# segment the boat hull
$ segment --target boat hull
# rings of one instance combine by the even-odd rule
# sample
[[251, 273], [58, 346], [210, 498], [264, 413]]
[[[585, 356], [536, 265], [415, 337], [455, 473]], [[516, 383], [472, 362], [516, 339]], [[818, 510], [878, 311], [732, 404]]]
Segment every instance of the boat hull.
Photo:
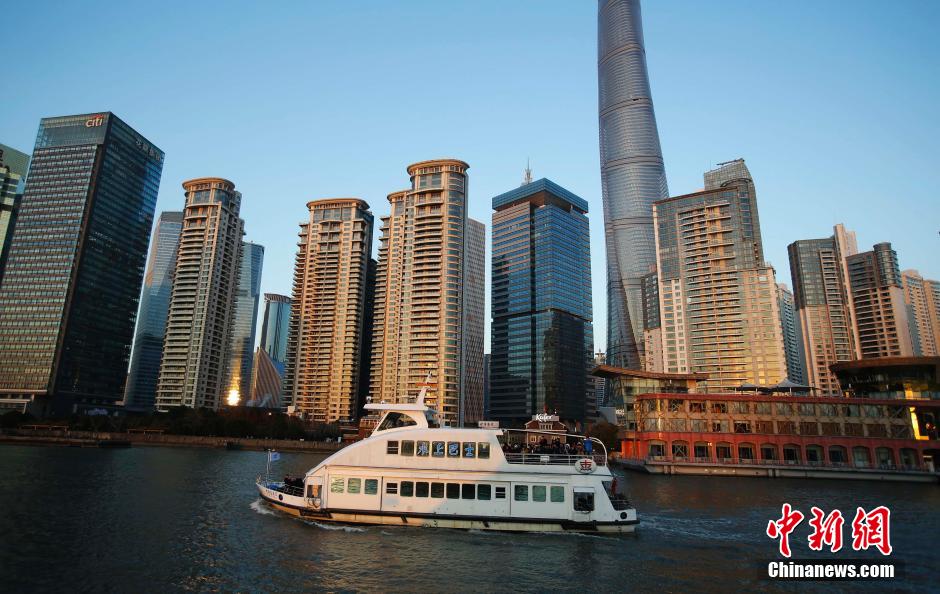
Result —
[[638, 520], [628, 520], [610, 523], [524, 518], [488, 518], [451, 516], [360, 510], [319, 510], [305, 506], [303, 498], [286, 495], [259, 486], [259, 492], [263, 500], [270, 506], [286, 514], [313, 521], [357, 525], [370, 525], [399, 526], [501, 531], [506, 532], [553, 532], [629, 534], [635, 531]]

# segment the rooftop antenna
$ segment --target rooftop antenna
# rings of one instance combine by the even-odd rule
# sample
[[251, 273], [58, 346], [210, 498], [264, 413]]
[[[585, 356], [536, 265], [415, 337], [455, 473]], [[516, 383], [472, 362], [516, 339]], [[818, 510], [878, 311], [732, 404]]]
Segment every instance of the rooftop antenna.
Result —
[[532, 183], [532, 174], [529, 162], [529, 158], [527, 156], [527, 163], [526, 167], [524, 171], [524, 177], [523, 181], [522, 186]]

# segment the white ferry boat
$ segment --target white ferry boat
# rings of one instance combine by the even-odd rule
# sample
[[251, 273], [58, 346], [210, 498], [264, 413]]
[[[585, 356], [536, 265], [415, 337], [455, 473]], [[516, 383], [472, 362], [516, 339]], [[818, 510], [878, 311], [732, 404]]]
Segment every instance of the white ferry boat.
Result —
[[255, 481], [262, 499], [280, 511], [320, 522], [515, 531], [633, 532], [638, 522], [635, 509], [613, 493], [615, 481], [608, 468], [606, 448], [599, 440], [561, 433], [557, 437], [590, 453], [577, 454], [504, 452], [503, 444], [525, 442], [532, 432], [522, 430], [443, 427], [436, 412], [424, 404], [424, 388], [414, 404], [367, 404], [365, 409], [381, 413], [381, 418], [372, 435], [335, 453], [306, 473], [302, 481], [277, 481], [264, 474]]

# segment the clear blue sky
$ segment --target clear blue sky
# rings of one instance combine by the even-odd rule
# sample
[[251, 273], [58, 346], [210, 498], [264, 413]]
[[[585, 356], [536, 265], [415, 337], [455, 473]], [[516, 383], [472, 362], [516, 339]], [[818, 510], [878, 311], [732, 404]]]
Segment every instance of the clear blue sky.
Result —
[[[49, 2], [37, 0], [10, 5], [0, 43], [5, 62], [0, 107], [0, 142], [30, 152], [40, 117], [112, 110], [167, 153], [157, 211], [181, 209], [181, 181], [200, 176], [229, 177], [242, 192], [247, 238], [266, 246], [262, 291], [290, 293], [297, 224], [306, 217], [305, 202], [319, 197], [354, 196], [367, 199], [377, 217], [387, 212], [387, 193], [407, 186], [408, 163], [450, 155], [470, 162], [470, 215], [490, 225], [490, 197], [519, 185], [527, 156], [537, 177], [548, 177], [588, 200], [591, 209], [596, 346], [606, 343], [604, 253], [597, 138], [596, 2], [589, 0], [362, 1], [272, 2]], [[796, 239], [828, 236], [838, 221], [857, 231], [860, 248], [891, 240], [904, 267], [940, 278], [940, 163], [940, 41], [940, 1], [860, 1], [647, 0], [643, 5], [648, 63], [670, 190], [674, 196], [701, 188], [702, 172], [719, 162], [743, 156], [755, 177], [766, 257], [776, 267], [779, 281], [790, 283], [785, 245]]]

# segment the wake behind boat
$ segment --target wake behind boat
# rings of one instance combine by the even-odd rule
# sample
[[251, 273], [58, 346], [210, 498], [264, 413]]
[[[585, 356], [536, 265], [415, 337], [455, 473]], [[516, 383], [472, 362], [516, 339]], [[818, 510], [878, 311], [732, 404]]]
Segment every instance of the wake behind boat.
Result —
[[504, 452], [503, 447], [528, 441], [534, 431], [443, 427], [435, 411], [424, 404], [424, 388], [414, 404], [367, 404], [365, 409], [382, 413], [380, 421], [369, 438], [347, 446], [307, 472], [302, 481], [277, 481], [264, 474], [255, 481], [262, 499], [274, 508], [293, 515], [322, 522], [516, 531], [632, 532], [638, 522], [635, 509], [614, 494], [614, 480], [608, 468], [606, 448], [598, 439], [562, 433], [557, 436], [580, 454]]

